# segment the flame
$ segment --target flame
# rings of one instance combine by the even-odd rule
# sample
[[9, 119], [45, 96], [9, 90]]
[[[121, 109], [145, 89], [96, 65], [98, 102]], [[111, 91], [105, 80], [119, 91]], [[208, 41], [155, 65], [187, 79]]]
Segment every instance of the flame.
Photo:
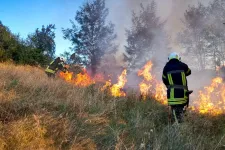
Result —
[[146, 99], [147, 95], [149, 95], [149, 90], [151, 86], [152, 85], [144, 83], [144, 80], [143, 82], [139, 84], [141, 95], [142, 95], [144, 100]]
[[74, 73], [70, 72], [66, 71], [68, 72], [63, 73], [65, 72], [60, 72], [59, 76], [64, 79], [68, 82], [70, 82], [72, 80], [73, 74]]
[[83, 73], [82, 73], [77, 74], [74, 78], [72, 72], [68, 72], [64, 73], [65, 72], [60, 72], [59, 76], [66, 81], [70, 83], [74, 84], [78, 86], [84, 87], [88, 86], [97, 82], [105, 82], [105, 84], [101, 89], [101, 91], [103, 91], [109, 88], [112, 95], [113, 96], [117, 97], [126, 96], [125, 92], [124, 92], [121, 90], [124, 86], [127, 81], [126, 77], [127, 73], [127, 70], [124, 70], [120, 76], [118, 78], [118, 83], [113, 85], [112, 86], [111, 80], [107, 81], [105, 81], [103, 76], [102, 74], [98, 74], [92, 79], [88, 74], [86, 70], [84, 68]]
[[125, 91], [124, 93], [121, 89], [125, 86], [125, 84], [127, 81], [126, 77], [127, 75], [127, 71], [126, 68], [118, 78], [118, 83], [113, 85], [110, 89], [112, 96], [117, 97], [126, 96]]
[[112, 85], [111, 80], [107, 81], [106, 81], [105, 85], [101, 88], [101, 91], [105, 91], [107, 89]]
[[95, 81], [91, 79], [91, 78], [88, 74], [86, 70], [84, 68], [83, 73], [84, 74], [81, 73], [77, 74], [76, 78], [75, 78], [74, 82], [77, 86], [81, 86], [85, 87], [95, 83]]
[[147, 96], [149, 94], [149, 90], [151, 86], [150, 82], [153, 80], [153, 77], [150, 72], [151, 72], [152, 68], [153, 65], [151, 61], [149, 61], [142, 69], [138, 71], [138, 76], [143, 76], [144, 79], [143, 80], [139, 85], [141, 94], [145, 100]]
[[197, 100], [193, 103], [194, 105], [192, 108], [192, 110], [197, 111], [202, 114], [208, 114], [217, 115], [221, 114], [225, 112], [225, 86], [222, 79], [223, 78], [217, 77], [213, 79], [211, 85], [209, 86], [204, 87], [204, 90], [199, 91], [199, 94]]
[[151, 72], [153, 65], [151, 61], [147, 62], [147, 63], [143, 68], [143, 69], [138, 71], [138, 76], [143, 76], [146, 81], [150, 81], [154, 78], [153, 77], [150, 72]]
[[167, 96], [165, 95], [167, 95], [165, 86], [164, 85], [162, 82], [157, 81], [156, 85], [155, 90], [154, 98], [161, 103], [166, 105], [168, 103], [167, 100]]
[[[204, 87], [204, 89], [199, 91], [197, 97], [194, 101], [190, 107], [192, 111], [198, 112], [202, 114], [206, 114], [217, 115], [225, 113], [225, 85], [221, 77], [214, 78], [209, 86]], [[82, 73], [75, 75], [71, 72], [65, 72], [67, 73], [60, 72], [59, 76], [68, 82], [76, 85], [84, 87], [88, 86], [97, 82], [102, 82], [106, 84], [101, 88], [101, 91], [108, 90], [110, 91], [111, 95], [115, 97], [119, 97], [126, 96], [126, 93], [122, 90], [125, 85], [127, 81], [127, 70], [124, 70], [118, 78], [118, 83], [114, 84], [111, 83], [111, 80], [105, 81], [103, 74], [98, 74], [92, 79], [84, 68]], [[162, 82], [156, 79], [155, 75], [152, 72], [153, 63], [150, 60], [142, 69], [138, 71], [138, 76], [144, 77], [143, 78], [142, 82], [139, 84], [140, 92], [144, 99], [145, 99], [149, 96], [163, 104], [167, 104], [166, 92], [166, 88]]]
[[106, 81], [105, 85], [101, 88], [101, 91], [105, 91], [105, 90], [109, 89], [112, 96], [116, 97], [120, 97], [124, 96], [122, 97], [126, 96], [126, 93], [125, 92], [121, 90], [125, 85], [127, 81], [126, 77], [127, 75], [127, 71], [126, 68], [118, 78], [118, 83], [113, 85], [112, 86], [111, 80]]
[[91, 78], [85, 69], [83, 69], [83, 72], [78, 74], [73, 78], [73, 72], [69, 72], [63, 73], [65, 72], [60, 72], [59, 76], [65, 80], [66, 81], [70, 83], [74, 84], [78, 86], [85, 87], [95, 83], [96, 82], [92, 79]]
[[157, 80], [153, 74], [152, 76], [152, 71], [153, 63], [150, 61], [146, 63], [146, 64], [142, 69], [138, 71], [138, 76], [143, 76], [144, 79], [143, 80], [139, 85], [140, 89], [140, 92], [143, 97], [144, 101], [146, 99], [149, 94], [156, 100], [163, 104], [167, 104], [166, 89], [163, 83]]

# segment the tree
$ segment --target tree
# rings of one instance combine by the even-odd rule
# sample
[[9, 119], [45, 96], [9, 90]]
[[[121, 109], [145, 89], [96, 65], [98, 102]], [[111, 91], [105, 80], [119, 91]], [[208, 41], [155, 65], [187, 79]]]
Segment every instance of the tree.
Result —
[[[4, 26], [0, 21], [0, 61], [4, 61], [11, 60], [16, 63], [21, 64], [37, 65], [41, 65], [43, 66], [47, 64], [47, 62], [48, 56], [45, 55], [42, 49], [37, 49], [41, 47], [41, 46], [38, 47], [36, 43], [35, 44], [34, 39], [37, 39], [36, 36], [32, 36], [30, 35], [26, 40], [22, 39], [19, 35], [12, 34], [8, 27]], [[45, 45], [46, 41], [42, 40], [41, 42], [39, 39], [39, 45]]]
[[205, 7], [204, 7], [200, 2], [197, 7], [193, 6], [189, 6], [188, 10], [184, 13], [184, 18], [183, 23], [186, 29], [180, 33], [178, 37], [178, 41], [181, 43], [182, 47], [186, 49], [186, 53], [190, 55], [188, 56], [191, 57], [193, 61], [197, 66], [200, 70], [205, 69], [208, 61], [207, 60], [208, 49], [207, 46], [207, 40], [205, 39], [206, 31], [207, 8]]
[[44, 24], [41, 29], [37, 28], [35, 32], [35, 33], [29, 35], [27, 41], [28, 39], [28, 45], [39, 50], [39, 51], [50, 59], [54, 58], [55, 52], [55, 44], [54, 37], [55, 39], [55, 34], [54, 29], [55, 31], [55, 25], [51, 24], [50, 24], [45, 27]]
[[225, 0], [214, 0], [209, 6], [208, 10], [209, 12], [209, 22], [208, 33], [206, 37], [209, 43], [210, 43], [208, 47], [210, 48], [211, 52], [209, 56], [211, 59], [213, 66], [214, 70], [215, 68], [216, 70], [217, 66], [224, 65], [225, 57], [225, 48], [224, 50], [225, 44], [224, 46], [225, 40], [225, 34], [224, 36], [225, 26], [221, 23], [225, 22]]
[[225, 54], [224, 47], [225, 37], [224, 32], [225, 28], [223, 24], [222, 24], [225, 20], [225, 0], [214, 0], [208, 7], [204, 6], [200, 3], [196, 6], [190, 6], [184, 15], [184, 22], [185, 30], [180, 33], [178, 37], [181, 46], [184, 47], [189, 57], [189, 60], [192, 59], [192, 63], [197, 64], [197, 69], [202, 70], [208, 68], [216, 69], [216, 66], [220, 66], [220, 65], [224, 64], [225, 58]]
[[65, 51], [61, 54], [60, 55], [60, 56], [65, 58], [66, 59], [66, 63], [71, 64], [72, 62], [71, 57], [71, 53], [69, 51]]
[[151, 59], [154, 54], [158, 51], [162, 53], [167, 49], [166, 36], [165, 32], [163, 31], [164, 23], [165, 22], [161, 22], [159, 17], [157, 17], [156, 12], [156, 4], [154, 1], [150, 4], [148, 4], [145, 8], [141, 3], [140, 7], [140, 11], [138, 14], [134, 12], [133, 11], [132, 20], [132, 28], [126, 31], [127, 35], [127, 46], [125, 46], [125, 50], [128, 55], [124, 54], [126, 59], [125, 59], [129, 64], [129, 68], [132, 69], [139, 68], [143, 66], [149, 59]]
[[0, 61], [5, 61], [9, 59], [13, 59], [13, 54], [14, 56], [17, 50], [17, 48], [19, 44], [15, 35], [12, 34], [8, 27], [4, 26], [0, 20]]
[[84, 3], [80, 10], [76, 12], [75, 20], [78, 25], [74, 24], [76, 23], [72, 21], [71, 20], [72, 28], [64, 29], [63, 28], [64, 38], [69, 40], [71, 41], [73, 46], [72, 50], [73, 50], [76, 57], [79, 57], [79, 60], [81, 60], [82, 64], [88, 67], [90, 67], [92, 74], [93, 75], [95, 75], [97, 68], [99, 65], [102, 58], [105, 53], [108, 53], [113, 51], [115, 47], [113, 40], [117, 37], [114, 33], [114, 26], [112, 23], [106, 24], [106, 18], [108, 15], [108, 10], [105, 6], [105, 0], [92, 0], [94, 1], [89, 1]]
[[65, 51], [61, 54], [59, 55], [63, 57], [66, 59], [66, 63], [71, 64], [80, 64], [81, 66], [82, 62], [79, 56], [78, 56], [74, 53], [70, 54], [72, 53], [69, 51]]

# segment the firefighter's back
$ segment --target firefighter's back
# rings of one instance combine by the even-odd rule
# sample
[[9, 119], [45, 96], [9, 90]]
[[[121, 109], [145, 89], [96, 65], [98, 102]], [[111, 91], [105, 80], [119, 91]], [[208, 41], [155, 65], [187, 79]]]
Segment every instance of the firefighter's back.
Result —
[[[172, 60], [170, 60], [166, 65], [164, 68], [164, 74], [168, 74], [167, 75], [171, 74], [172, 80], [174, 85], [184, 85], [184, 79], [186, 82], [186, 86], [187, 84], [187, 82], [185, 72], [187, 70], [188, 66], [184, 63], [181, 62], [181, 61], [174, 59]], [[183, 73], [185, 75], [182, 75], [182, 71]]]

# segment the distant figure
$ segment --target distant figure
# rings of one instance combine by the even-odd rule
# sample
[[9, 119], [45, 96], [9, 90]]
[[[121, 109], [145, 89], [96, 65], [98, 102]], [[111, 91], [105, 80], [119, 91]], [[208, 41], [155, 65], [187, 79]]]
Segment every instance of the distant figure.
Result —
[[67, 68], [66, 69], [65, 60], [61, 57], [59, 57], [57, 58], [49, 64], [47, 68], [46, 67], [45, 71], [48, 76], [48, 77], [52, 77], [54, 78], [56, 73], [57, 73], [58, 70], [60, 70], [64, 72], [66, 72]]
[[179, 123], [183, 122], [182, 121], [184, 111], [184, 107], [187, 106], [188, 106], [189, 100], [189, 94], [193, 92], [188, 91], [188, 88], [186, 76], [188, 76], [191, 74], [191, 70], [189, 68], [185, 63], [181, 62], [181, 58], [179, 56], [176, 52], [174, 52], [169, 55], [168, 60], [169, 60], [165, 66], [163, 70], [163, 72], [162, 79], [167, 88], [167, 94], [168, 104], [170, 107], [172, 112], [172, 116], [173, 122], [175, 121]]

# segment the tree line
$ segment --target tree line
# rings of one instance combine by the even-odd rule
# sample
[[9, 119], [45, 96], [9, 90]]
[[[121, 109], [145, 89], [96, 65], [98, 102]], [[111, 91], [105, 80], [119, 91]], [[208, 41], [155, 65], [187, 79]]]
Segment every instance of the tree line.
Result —
[[[114, 54], [117, 50], [118, 45], [114, 43], [117, 36], [114, 29], [115, 25], [111, 22], [106, 21], [109, 11], [105, 4], [105, 0], [94, 0], [85, 2], [76, 13], [74, 20], [70, 20], [71, 24], [71, 27], [62, 29], [64, 39], [71, 41], [72, 45], [69, 50], [64, 52], [62, 56], [67, 58], [68, 63], [75, 64], [80, 64], [90, 68], [91, 72], [95, 74], [105, 56], [109, 56], [114, 57]], [[184, 25], [184, 29], [177, 36], [177, 40], [180, 46], [184, 48], [184, 53], [187, 58], [192, 58], [192, 62], [193, 66], [200, 70], [209, 68], [213, 69], [217, 66], [224, 65], [225, 57], [225, 35], [223, 31], [225, 31], [225, 25], [222, 23], [225, 22], [225, 0], [215, 0], [207, 6], [205, 6], [200, 3], [196, 6], [189, 6], [185, 13], [182, 22]], [[132, 23], [130, 28], [126, 29], [127, 43], [125, 46], [124, 60], [127, 64], [129, 70], [134, 70], [141, 67], [151, 58], [162, 53], [167, 53], [170, 51], [169, 44], [169, 38], [165, 30], [164, 30], [166, 22], [161, 19], [157, 14], [157, 3], [153, 1], [148, 4], [140, 4], [140, 8], [138, 12], [132, 12]], [[11, 60], [16, 63], [20, 64], [39, 65], [44, 66], [48, 64], [51, 60], [55, 58], [55, 25], [51, 24], [37, 28], [34, 32], [24, 39], [17, 35], [12, 33], [9, 28], [0, 22], [0, 61], [2, 62]]]
[[189, 59], [191, 57], [192, 62], [199, 70], [210, 69], [208, 68], [214, 69], [218, 66], [224, 65], [225, 59], [225, 25], [222, 23], [225, 23], [225, 0], [215, 0], [207, 6], [205, 6], [200, 3], [196, 6], [189, 6], [188, 10], [185, 11], [183, 23], [185, 28], [178, 36], [179, 41], [180, 45], [186, 49], [186, 54], [189, 55]]
[[0, 60], [1, 62], [8, 61], [12, 61], [19, 64], [39, 65], [43, 66], [49, 62], [54, 56], [55, 52], [55, 40], [54, 42], [55, 35], [54, 31], [55, 27], [56, 26], [51, 24], [46, 26], [44, 26], [43, 25], [41, 29], [37, 28], [34, 33], [27, 35], [29, 36], [25, 39], [21, 38], [20, 35], [16, 35], [11, 32], [8, 27], [4, 26], [0, 21]]

